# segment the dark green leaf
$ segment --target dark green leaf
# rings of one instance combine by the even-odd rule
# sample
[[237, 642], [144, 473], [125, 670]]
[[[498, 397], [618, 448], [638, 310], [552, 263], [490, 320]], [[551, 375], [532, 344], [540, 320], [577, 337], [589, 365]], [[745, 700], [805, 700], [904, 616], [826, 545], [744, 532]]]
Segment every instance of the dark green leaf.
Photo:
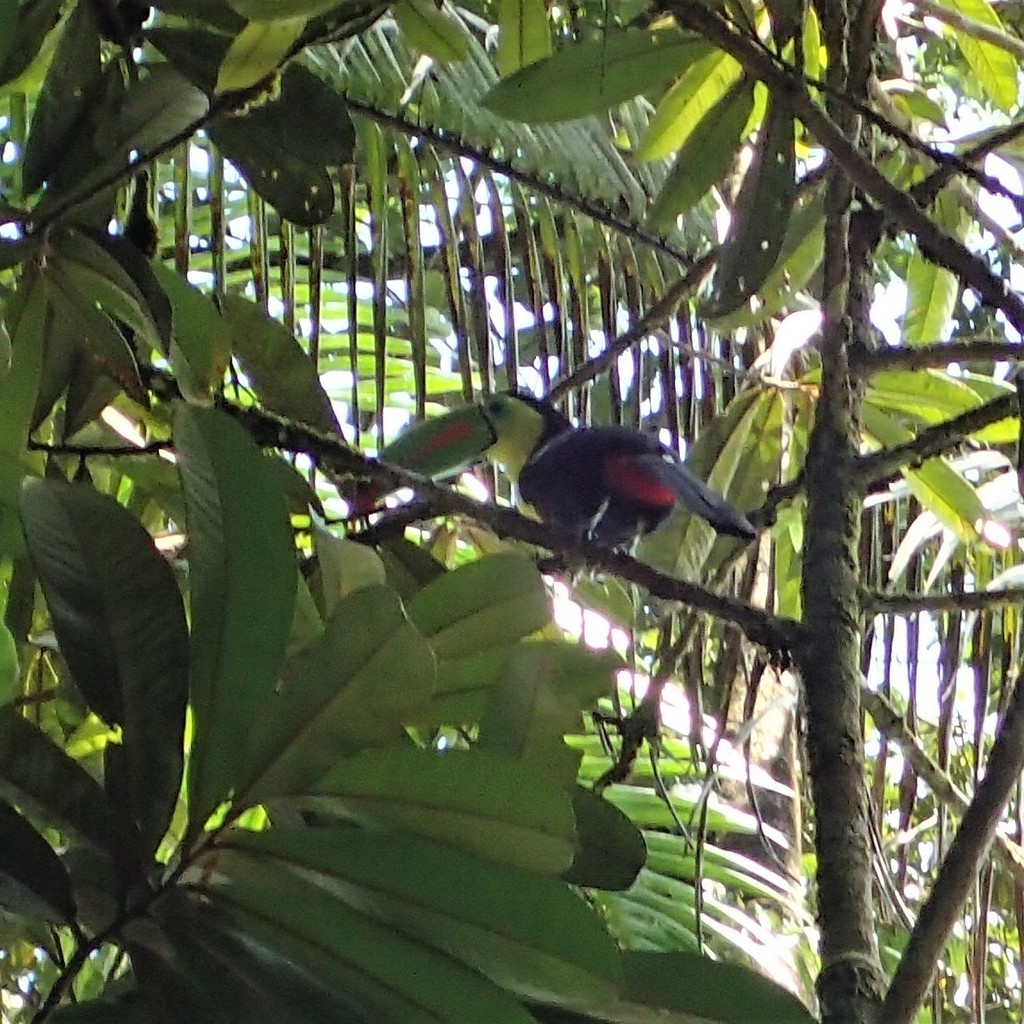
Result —
[[[366, 918], [309, 883], [285, 871], [258, 870], [254, 864], [252, 878], [215, 888], [203, 908], [194, 908], [186, 920], [192, 922], [192, 934], [214, 937], [210, 950], [240, 972], [252, 973], [265, 963], [280, 975], [284, 962], [292, 966], [287, 988], [294, 993], [310, 988], [312, 998], [326, 991], [351, 1012], [377, 1024], [492, 1024], [532, 1024], [531, 1019], [512, 997], [459, 963]], [[161, 906], [161, 917], [177, 908]], [[310, 1004], [320, 1009], [323, 995]], [[337, 1010], [327, 1019], [338, 1019]]]
[[366, 824], [391, 827], [448, 843], [492, 861], [540, 872], [557, 873], [567, 869], [573, 856], [574, 826], [569, 798], [561, 785], [512, 760], [479, 751], [450, 751], [442, 754], [413, 748], [394, 747], [362, 753], [337, 764], [318, 784], [314, 793], [328, 806]]
[[263, 455], [241, 427], [217, 409], [184, 406], [176, 413], [174, 434], [186, 503], [189, 544], [189, 587], [191, 598], [191, 696], [195, 722], [189, 774], [191, 828], [200, 828], [218, 804], [228, 798], [239, 778], [250, 730], [273, 691], [282, 666], [293, 615], [296, 581], [293, 541], [280, 482]]
[[685, 34], [675, 29], [660, 29], [652, 32], [637, 30], [602, 34], [598, 37], [566, 44], [550, 57], [524, 68], [498, 83], [483, 100], [486, 107], [503, 116], [532, 123], [567, 120], [597, 114], [678, 76], [691, 62], [708, 53], [709, 45], [697, 36]]
[[541, 575], [529, 559], [513, 554], [496, 554], [469, 563], [431, 582], [409, 602], [408, 615], [431, 645], [440, 660], [468, 655], [498, 645], [507, 645], [542, 628], [550, 621], [550, 603]]
[[35, 727], [10, 708], [0, 708], [0, 791], [6, 799], [23, 806], [28, 810], [109, 856], [118, 863], [131, 862], [137, 838], [132, 837], [131, 826], [117, 814], [99, 785], [89, 774]]
[[327, 169], [349, 163], [353, 155], [355, 135], [344, 99], [310, 71], [292, 64], [282, 76], [280, 97], [241, 116], [220, 118], [209, 124], [208, 131], [220, 149], [242, 172], [251, 186], [285, 218], [302, 225], [322, 224], [334, 209], [334, 191]]
[[208, 95], [213, 94], [219, 68], [230, 42], [230, 38], [202, 29], [157, 26], [146, 31], [147, 41], [164, 55], [171, 64], [192, 83]]
[[62, 161], [69, 138], [93, 100], [94, 88], [100, 78], [100, 38], [92, 4], [76, 4], [68, 16], [38, 99], [25, 149], [22, 167], [25, 191], [36, 191]]
[[39, 574], [61, 651], [90, 704], [110, 723], [122, 724], [128, 798], [147, 851], [153, 851], [164, 833], [180, 788], [183, 757], [183, 737], [188, 678], [188, 636], [183, 605], [171, 567], [155, 549], [151, 537], [136, 519], [116, 502], [88, 487], [30, 479], [22, 490], [21, 505], [28, 547]]
[[342, 431], [313, 361], [291, 332], [279, 322], [270, 318], [259, 305], [240, 296], [226, 295], [220, 299], [220, 309], [230, 336], [231, 347], [243, 370], [264, 405], [281, 416], [310, 425], [332, 435], [341, 435]]
[[[9, 34], [1, 45], [4, 55], [0, 62], [0, 84], [5, 86], [21, 76], [51, 48], [57, 34], [54, 30], [60, 22], [60, 9], [62, 0], [36, 0], [36, 2], [19, 4], [9, 3], [4, 5], [8, 19], [15, 18], [15, 23], [4, 26]], [[17, 83], [27, 89], [30, 83]]]
[[722, 316], [740, 307], [762, 286], [774, 266], [781, 251], [795, 198], [795, 148], [793, 115], [787, 100], [778, 93], [770, 93], [765, 117], [751, 164], [745, 175], [736, 200], [732, 226], [720, 255], [707, 316]]
[[0, 848], [0, 907], [15, 913], [41, 917], [48, 921], [69, 923], [75, 919], [76, 909], [67, 872], [51, 846], [39, 834], [10, 804], [0, 800], [0, 835], [4, 836]]
[[341, 600], [326, 623], [323, 637], [285, 666], [282, 685], [267, 702], [262, 719], [254, 726], [245, 781], [254, 799], [261, 799], [280, 794], [301, 794], [344, 756], [362, 748], [401, 739], [404, 714], [425, 699], [433, 689], [435, 667], [430, 649], [406, 618], [396, 594], [384, 586], [368, 586]]
[[633, 883], [647, 859], [647, 849], [643, 835], [623, 812], [591, 790], [578, 785], [571, 790], [577, 833], [577, 849], [571, 866], [562, 876], [565, 880], [577, 885], [608, 890], [626, 890]]
[[229, 878], [245, 879], [255, 857], [314, 874], [311, 880], [352, 909], [455, 958], [522, 997], [555, 1003], [613, 997], [618, 990], [621, 973], [616, 950], [599, 916], [567, 884], [506, 866], [497, 867], [442, 844], [406, 836], [398, 837], [351, 827], [315, 829], [273, 830], [259, 834], [236, 833], [228, 844], [246, 856], [217, 854], [218, 868]]

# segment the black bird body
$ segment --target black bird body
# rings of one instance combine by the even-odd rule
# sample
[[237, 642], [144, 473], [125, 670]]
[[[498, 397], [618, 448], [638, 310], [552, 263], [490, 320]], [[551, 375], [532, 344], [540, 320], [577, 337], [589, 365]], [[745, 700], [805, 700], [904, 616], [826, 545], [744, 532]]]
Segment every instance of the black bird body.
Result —
[[589, 539], [605, 547], [628, 547], [640, 536], [658, 527], [678, 504], [708, 521], [716, 531], [749, 541], [756, 533], [748, 518], [687, 469], [678, 455], [650, 434], [622, 426], [575, 426], [549, 402], [521, 391], [494, 394], [419, 425], [404, 433], [380, 454], [381, 461], [438, 478], [450, 476], [484, 458], [503, 467], [508, 477], [517, 485], [522, 503], [540, 519], [574, 536]]

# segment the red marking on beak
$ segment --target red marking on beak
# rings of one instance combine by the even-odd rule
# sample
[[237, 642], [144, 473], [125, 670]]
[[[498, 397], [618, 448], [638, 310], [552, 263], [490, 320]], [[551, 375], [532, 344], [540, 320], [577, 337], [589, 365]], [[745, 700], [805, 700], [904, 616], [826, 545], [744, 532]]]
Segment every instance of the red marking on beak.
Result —
[[472, 432], [472, 424], [467, 422], [455, 422], [444, 428], [428, 442], [423, 445], [417, 452], [417, 457], [433, 454], [444, 449], [445, 447], [466, 437]]

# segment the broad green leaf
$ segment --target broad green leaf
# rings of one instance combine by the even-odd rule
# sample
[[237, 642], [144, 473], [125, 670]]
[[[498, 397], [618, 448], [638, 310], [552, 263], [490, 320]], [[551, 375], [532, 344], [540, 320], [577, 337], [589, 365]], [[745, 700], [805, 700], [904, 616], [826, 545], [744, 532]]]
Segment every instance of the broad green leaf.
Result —
[[229, 334], [232, 351], [263, 404], [271, 410], [289, 419], [305, 423], [327, 433], [340, 436], [342, 432], [329, 398], [323, 388], [314, 362], [289, 330], [281, 323], [268, 317], [259, 305], [243, 297], [229, 294], [220, 298], [221, 313]]
[[673, 225], [677, 216], [690, 208], [727, 174], [743, 142], [743, 134], [755, 102], [753, 87], [741, 84], [732, 90], [693, 127], [676, 156], [673, 165], [649, 211], [648, 220], [655, 227], [666, 230]]
[[51, 922], [66, 923], [74, 920], [76, 913], [75, 902], [66, 870], [52, 848], [26, 819], [5, 801], [0, 800], [0, 834], [4, 835], [0, 847], [0, 907], [14, 913], [40, 917]]
[[561, 876], [567, 881], [577, 885], [608, 890], [628, 890], [647, 860], [647, 851], [644, 836], [623, 812], [592, 790], [576, 784], [571, 791], [577, 834], [577, 846], [571, 867]]
[[[865, 394], [865, 401], [878, 408], [914, 417], [924, 423], [933, 424], [959, 415], [979, 406], [983, 399], [968, 382], [939, 370], [891, 371], [873, 375]], [[985, 400], [998, 396], [991, 392]]]
[[133, 971], [139, 977], [142, 990], [159, 1008], [176, 1007], [190, 1021], [221, 1021], [226, 1004], [231, 1008], [230, 1020], [294, 1022], [299, 1008], [301, 1018], [329, 1024], [365, 1024], [366, 1018], [357, 1011], [348, 995], [352, 977], [304, 940], [260, 917], [248, 917], [220, 903], [196, 898], [196, 894], [173, 888], [154, 908], [153, 917], [143, 920], [141, 929], [128, 930]]
[[199, 401], [208, 399], [211, 387], [222, 382], [230, 358], [231, 350], [227, 327], [212, 299], [191, 285], [178, 274], [158, 262], [153, 262], [153, 270], [171, 305], [173, 338], [170, 353], [171, 364], [177, 380], [188, 398]]
[[544, 0], [501, 0], [498, 10], [498, 44], [494, 59], [500, 75], [504, 77], [539, 60], [550, 57], [552, 53], [551, 35], [548, 20], [547, 6]]
[[[904, 469], [904, 476], [908, 485], [919, 501], [962, 540], [971, 541], [978, 539], [978, 526], [986, 517], [985, 509], [974, 487], [942, 458], [932, 458], [916, 469]], [[887, 414], [866, 403], [862, 408], [862, 426], [883, 448], [892, 447], [912, 439], [913, 433]]]
[[428, 55], [443, 64], [458, 62], [466, 58], [470, 51], [470, 40], [466, 30], [461, 23], [432, 0], [400, 0], [392, 6], [392, 13], [411, 47]]
[[18, 696], [21, 690], [21, 676], [17, 645], [9, 628], [4, 624], [0, 622], [0, 705], [8, 704]]
[[292, 64], [282, 76], [279, 97], [243, 115], [214, 119], [208, 127], [209, 134], [227, 158], [238, 167], [254, 190], [288, 220], [305, 226], [322, 223], [330, 216], [334, 206], [334, 190], [328, 170], [352, 161], [355, 136], [344, 98], [308, 69]]
[[497, 867], [437, 842], [413, 837], [398, 837], [351, 827], [273, 830], [259, 834], [236, 833], [228, 840], [229, 852], [244, 851], [244, 857], [217, 855], [218, 869], [244, 880], [248, 863], [256, 858], [301, 872], [329, 895], [360, 913], [468, 965], [521, 997], [552, 1003], [613, 997], [618, 990], [620, 970], [615, 948], [599, 916], [570, 887], [557, 880], [506, 866]]
[[39, 730], [11, 708], [0, 708], [0, 794], [9, 801], [25, 808], [43, 820], [58, 827], [121, 864], [133, 863], [138, 852], [137, 839], [129, 822], [118, 814], [97, 782], [78, 764]]
[[191, 698], [195, 723], [189, 770], [190, 821], [193, 830], [200, 828], [219, 803], [229, 797], [239, 778], [251, 729], [273, 691], [282, 666], [292, 620], [296, 588], [296, 572], [292, 537], [281, 485], [263, 455], [241, 427], [218, 409], [182, 406], [175, 416], [174, 435], [186, 504], [189, 545], [189, 589], [191, 600]]
[[622, 955], [626, 981], [626, 1005], [613, 1007], [614, 1020], [630, 1024], [652, 1024], [656, 1021], [666, 1024], [691, 1024], [695, 1020], [712, 1021], [718, 1024], [751, 1024], [770, 1021], [774, 1024], [813, 1024], [815, 1019], [794, 995], [751, 968], [740, 964], [720, 962], [692, 953], [650, 953], [625, 951]]
[[622, 665], [617, 657], [591, 651], [581, 646], [551, 641], [518, 644], [511, 649], [495, 685], [491, 688], [480, 724], [479, 748], [505, 754], [569, 784], [576, 778], [580, 755], [566, 746], [562, 739], [565, 734], [581, 732], [583, 727], [581, 710], [614, 691], [614, 672]]
[[956, 306], [960, 288], [959, 281], [953, 273], [928, 260], [916, 249], [910, 260], [907, 272], [907, 310], [903, 325], [903, 341], [909, 345], [933, 344], [947, 340], [953, 327], [952, 316]]
[[22, 170], [25, 192], [35, 192], [62, 162], [70, 138], [75, 131], [79, 120], [92, 102], [94, 89], [100, 77], [100, 37], [92, 4], [78, 4], [71, 11], [57, 43], [55, 52], [37, 101], [23, 155]]
[[408, 612], [413, 622], [428, 641], [439, 659], [449, 659], [474, 653], [496, 645], [507, 645], [542, 628], [550, 621], [550, 602], [541, 576], [530, 560], [515, 554], [497, 554], [468, 563], [439, 578], [419, 592], [409, 603]]
[[130, 806], [147, 851], [153, 851], [164, 834], [180, 788], [188, 678], [188, 636], [181, 596], [172, 570], [138, 520], [114, 500], [86, 486], [30, 479], [22, 490], [21, 503], [27, 543], [41, 582], [60, 647], [78, 686], [108, 723], [122, 724], [125, 780]]
[[745, 175], [736, 199], [730, 233], [722, 247], [713, 284], [713, 293], [708, 305], [708, 316], [721, 316], [742, 306], [765, 282], [781, 251], [795, 198], [795, 161], [794, 118], [788, 102], [780, 93], [770, 93], [767, 109], [750, 166]]
[[395, 592], [381, 585], [363, 588], [338, 603], [320, 639], [285, 666], [281, 685], [267, 701], [260, 719], [254, 724], [243, 785], [250, 798], [262, 800], [278, 794], [294, 795], [303, 793], [343, 757], [364, 748], [402, 739], [402, 725], [406, 712], [425, 700], [433, 689], [435, 669], [432, 652], [406, 617]]
[[735, 59], [722, 51], [716, 50], [701, 59], [691, 64], [661, 99], [638, 148], [637, 157], [642, 160], [662, 159], [678, 151], [704, 121], [714, 117], [713, 113], [734, 90], [742, 75], [742, 68]]
[[387, 826], [441, 841], [495, 862], [553, 875], [569, 868], [573, 856], [574, 824], [569, 798], [560, 784], [516, 761], [479, 751], [450, 751], [443, 753], [402, 747], [363, 752], [340, 763], [321, 779], [314, 792], [328, 805], [361, 822], [378, 826]]
[[262, 82], [275, 72], [290, 54], [305, 27], [307, 19], [303, 15], [269, 21], [253, 20], [246, 25], [230, 44], [221, 64], [214, 90], [215, 95], [251, 88]]
[[[1019, 61], [1015, 55], [1019, 45], [1016, 37], [1007, 33], [995, 8], [986, 0], [939, 0], [940, 4], [968, 23], [956, 28], [949, 28], [949, 34], [957, 44], [977, 81], [999, 109], [1008, 114], [1018, 106], [1018, 85], [1017, 76]], [[994, 42], [979, 37], [972, 31], [969, 22], [974, 22], [987, 32], [1006, 37], [1006, 44], [1001, 46]]]
[[[357, 1015], [357, 1020], [394, 1024], [532, 1024], [532, 1018], [512, 996], [457, 961], [370, 920], [336, 900], [329, 900], [323, 890], [289, 872], [261, 870], [254, 864], [250, 878], [206, 890], [203, 909], [190, 907], [185, 921], [190, 935], [203, 941], [212, 954], [237, 970], [258, 977], [258, 966], [283, 960], [297, 968], [290, 987], [294, 993], [300, 978], [321, 999], [302, 1003], [320, 1009], [324, 989]], [[180, 898], [164, 901], [158, 912], [162, 915], [182, 910]]]
[[709, 44], [693, 34], [686, 34], [674, 29], [659, 29], [654, 31], [633, 30], [617, 33], [609, 31], [595, 38], [569, 43], [548, 58], [533, 64], [498, 82], [485, 97], [483, 105], [494, 112], [513, 119], [533, 123], [568, 120], [597, 114], [679, 76], [689, 65], [709, 52]]

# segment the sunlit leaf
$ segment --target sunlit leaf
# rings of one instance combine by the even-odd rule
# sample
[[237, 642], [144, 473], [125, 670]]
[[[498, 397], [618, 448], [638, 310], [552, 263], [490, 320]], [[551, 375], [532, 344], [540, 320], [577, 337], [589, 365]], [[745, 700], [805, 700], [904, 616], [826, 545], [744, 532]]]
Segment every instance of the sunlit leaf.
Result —
[[270, 21], [255, 20], [246, 25], [230, 44], [220, 67], [214, 93], [219, 94], [253, 87], [275, 72], [289, 54], [304, 30], [307, 19], [303, 15]]
[[551, 55], [552, 49], [547, 7], [543, 0], [501, 0], [498, 11], [498, 43], [495, 60], [499, 73], [505, 76]]
[[443, 63], [450, 63], [462, 60], [468, 56], [469, 50], [466, 30], [457, 19], [449, 14], [433, 0], [400, 0], [392, 6], [392, 12], [401, 30], [413, 47]]
[[441, 660], [462, 656], [499, 644], [508, 644], [541, 628], [550, 621], [550, 603], [542, 578], [530, 560], [514, 554], [500, 554], [469, 563], [439, 578], [419, 592], [409, 603], [408, 614]]

